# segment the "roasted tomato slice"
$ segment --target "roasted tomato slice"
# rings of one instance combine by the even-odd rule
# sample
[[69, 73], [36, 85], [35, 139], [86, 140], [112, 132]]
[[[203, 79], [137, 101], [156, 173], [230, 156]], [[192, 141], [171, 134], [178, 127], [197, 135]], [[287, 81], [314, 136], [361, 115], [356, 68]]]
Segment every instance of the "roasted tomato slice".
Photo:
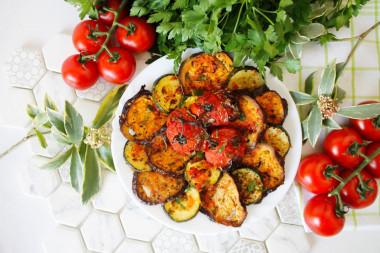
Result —
[[192, 152], [200, 150], [203, 144], [204, 139], [207, 134], [206, 130], [202, 127], [200, 122], [196, 122], [196, 116], [191, 113], [187, 108], [182, 108], [173, 111], [169, 116], [167, 122], [167, 128], [166, 133], [170, 143], [176, 152], [186, 155], [190, 155]]
[[189, 108], [192, 114], [193, 114], [200, 118], [201, 121], [206, 122], [210, 126], [218, 126], [225, 125], [229, 122], [233, 121], [239, 117], [240, 113], [237, 101], [228, 91], [224, 90], [220, 90], [215, 92], [210, 91], [205, 93], [200, 97], [198, 98], [196, 102], [192, 104]]
[[241, 162], [243, 158], [246, 145], [244, 136], [237, 130], [232, 128], [223, 128], [219, 129], [215, 129], [211, 134], [208, 142], [206, 146], [205, 158], [208, 162], [224, 169], [230, 169], [235, 167]]

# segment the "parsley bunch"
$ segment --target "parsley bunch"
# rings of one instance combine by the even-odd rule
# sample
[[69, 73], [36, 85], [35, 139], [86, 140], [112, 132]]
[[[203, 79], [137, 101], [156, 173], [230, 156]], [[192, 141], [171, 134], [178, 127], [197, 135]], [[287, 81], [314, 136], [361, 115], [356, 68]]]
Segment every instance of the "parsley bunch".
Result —
[[208, 54], [212, 54], [219, 51], [233, 52], [235, 64], [244, 63], [249, 58], [255, 62], [263, 74], [265, 65], [269, 67], [272, 74], [282, 79], [282, 65], [292, 74], [302, 69], [299, 61], [304, 43], [314, 40], [324, 43], [335, 39], [334, 35], [327, 32], [327, 28], [340, 28], [344, 25], [348, 25], [350, 17], [358, 15], [358, 11], [368, 0], [345, 1], [339, 0], [224, 0], [135, 0], [129, 14], [133, 16], [146, 16], [149, 23], [157, 24], [156, 30], [159, 35], [156, 42], [154, 53], [163, 54], [168, 54], [168, 58], [175, 59], [175, 70], [179, 66], [181, 55], [186, 49], [198, 47]]

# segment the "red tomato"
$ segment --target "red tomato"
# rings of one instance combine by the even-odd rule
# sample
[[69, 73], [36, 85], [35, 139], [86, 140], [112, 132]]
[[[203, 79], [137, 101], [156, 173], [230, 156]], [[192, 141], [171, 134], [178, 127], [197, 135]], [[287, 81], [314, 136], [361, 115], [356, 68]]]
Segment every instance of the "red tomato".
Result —
[[243, 158], [246, 145], [244, 136], [237, 130], [232, 128], [221, 128], [213, 131], [210, 136], [210, 140], [215, 141], [217, 145], [213, 147], [212, 143], [208, 143], [206, 147], [205, 153], [205, 157], [208, 162], [216, 166], [223, 168], [229, 169], [235, 165], [241, 162]]
[[[362, 120], [356, 119], [350, 119], [350, 126], [357, 131], [362, 138], [371, 141], [380, 141], [380, 115], [378, 115], [377, 118], [367, 119]], [[361, 103], [358, 105], [367, 104], [378, 103], [380, 102], [374, 101], [366, 101]]]
[[[366, 171], [370, 173], [373, 177], [378, 178], [380, 178], [380, 155], [377, 155], [365, 168]], [[366, 146], [366, 156], [370, 156], [372, 154], [378, 149], [380, 148], [380, 141], [375, 141], [377, 142], [373, 142]]]
[[[369, 180], [368, 186], [375, 190], [372, 192], [367, 192], [366, 194], [367, 200], [362, 200], [357, 190], [360, 182], [358, 176], [354, 176], [342, 189], [340, 193], [343, 202], [350, 206], [352, 208], [357, 209], [364, 208], [369, 206], [376, 200], [378, 192], [378, 188], [377, 183], [373, 177], [365, 171], [363, 169], [360, 173], [364, 182]], [[353, 171], [352, 169], [344, 169], [339, 175], [345, 180]]]
[[[215, 92], [209, 91], [205, 93], [200, 97], [194, 103], [189, 106], [189, 110], [195, 115], [199, 118], [203, 113], [201, 120], [207, 123], [207, 125], [214, 126], [226, 125], [230, 122], [235, 120], [239, 115], [239, 109], [236, 98], [232, 97], [230, 93], [225, 90], [220, 90]], [[208, 109], [207, 113], [204, 111]]]
[[204, 138], [207, 134], [206, 130], [201, 127], [199, 123], [195, 122], [195, 119], [189, 112], [186, 108], [183, 108], [172, 111], [168, 117], [167, 124], [167, 128], [166, 133], [170, 143], [175, 151], [181, 154], [188, 155], [192, 154], [192, 152], [201, 150], [203, 144]]
[[311, 230], [315, 233], [322, 236], [332, 236], [337, 234], [343, 229], [345, 222], [345, 217], [341, 218], [338, 217], [335, 212], [336, 201], [335, 196], [329, 197], [325, 194], [317, 195], [310, 199], [307, 203], [304, 210], [304, 218], [306, 223]]
[[[325, 169], [328, 165], [335, 165], [330, 158], [326, 155], [322, 153], [315, 153], [307, 156], [301, 160], [297, 173], [297, 178], [300, 183], [304, 188], [310, 192], [317, 194], [321, 194], [329, 192], [335, 188], [339, 181], [333, 178], [326, 179], [323, 173]], [[338, 170], [337, 167], [333, 172], [338, 175]]]
[[117, 29], [116, 37], [121, 46], [132, 52], [144, 52], [150, 49], [154, 43], [155, 39], [155, 29], [153, 25], [146, 22], [146, 19], [138, 17], [126, 17], [120, 22], [122, 25], [130, 27], [131, 31], [129, 35], [127, 36], [128, 31], [124, 28], [119, 26]]
[[[108, 26], [111, 26], [114, 20], [115, 14], [109, 11], [104, 11], [104, 13], [103, 14], [100, 10], [99, 15], [99, 21], [104, 24]], [[106, 6], [111, 9], [116, 10], [118, 9], [122, 1], [123, 0], [107, 0], [106, 2]], [[124, 6], [124, 7], [119, 14], [118, 21], [122, 20], [123, 18], [127, 16], [129, 12], [129, 8], [128, 6]], [[95, 7], [100, 9], [100, 5], [99, 5]]]
[[[344, 127], [344, 128], [338, 130], [334, 130], [329, 133], [326, 137], [323, 144], [324, 152], [338, 165], [345, 168], [350, 168], [355, 167], [360, 164], [363, 160], [362, 156], [356, 155], [352, 156], [349, 154], [345, 154], [347, 151], [347, 149], [352, 143], [357, 142], [358, 144], [362, 144], [363, 140], [357, 132], [351, 128]], [[363, 154], [365, 151], [365, 146], [359, 149]]]
[[70, 86], [75, 89], [80, 90], [86, 89], [92, 86], [97, 82], [99, 75], [96, 62], [91, 60], [85, 63], [84, 66], [78, 61], [79, 55], [78, 53], [77, 55], [73, 55], [67, 58], [62, 65], [61, 69], [63, 80]]
[[106, 35], [96, 37], [92, 38], [89, 38], [90, 32], [90, 26], [92, 30], [96, 30], [96, 26], [98, 32], [106, 32], [109, 30], [105, 26], [94, 20], [86, 20], [79, 23], [75, 28], [72, 35], [72, 40], [75, 48], [80, 52], [85, 52], [88, 54], [93, 54], [97, 53], [103, 44], [106, 39]]
[[133, 76], [135, 72], [136, 66], [136, 62], [134, 57], [131, 53], [124, 49], [114, 47], [109, 49], [112, 53], [117, 52], [120, 57], [116, 62], [110, 61], [110, 55], [105, 51], [99, 56], [98, 61], [98, 69], [100, 74], [105, 80], [114, 84], [123, 84], [130, 80]]

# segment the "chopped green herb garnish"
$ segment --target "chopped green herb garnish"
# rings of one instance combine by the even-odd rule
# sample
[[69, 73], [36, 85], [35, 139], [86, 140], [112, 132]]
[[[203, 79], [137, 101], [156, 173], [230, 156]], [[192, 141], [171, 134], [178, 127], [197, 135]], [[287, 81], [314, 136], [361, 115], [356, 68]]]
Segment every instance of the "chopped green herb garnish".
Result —
[[189, 184], [187, 188], [185, 189], [185, 193], [186, 193], [191, 189], [191, 185]]
[[188, 110], [186, 112], [195, 119], [197, 119], [197, 117]]
[[165, 153], [167, 150], [167, 146], [166, 139], [164, 137], [163, 139], [165, 146]]
[[176, 117], [171, 117], [172, 122], [173, 121], [176, 120]]
[[210, 183], [210, 180], [207, 181], [201, 185], [202, 188], [206, 186], [206, 185]]
[[205, 156], [204, 152], [200, 151], [197, 153], [197, 157], [202, 158], [206, 157]]
[[168, 165], [175, 165], [175, 162], [173, 162]]
[[218, 129], [216, 129], [216, 138], [218, 138]]
[[251, 192], [253, 191], [256, 185], [257, 184], [253, 181], [250, 181], [248, 188], [248, 191]]
[[241, 121], [245, 121], [245, 115], [243, 111], [241, 111], [239, 119]]
[[232, 155], [226, 152], [226, 156], [227, 154], [231, 159], [232, 157]]
[[195, 151], [193, 151], [190, 156], [191, 158], [195, 156], [197, 152]]
[[180, 205], [185, 211], [186, 209], [186, 208], [180, 201], [181, 198], [184, 198], [182, 197], [177, 197], [173, 200]]
[[227, 144], [227, 142], [223, 143], [223, 145], [221, 147], [218, 151], [218, 153], [221, 153], [223, 149], [224, 149]]
[[147, 120], [145, 120], [140, 124], [144, 125], [149, 121]]

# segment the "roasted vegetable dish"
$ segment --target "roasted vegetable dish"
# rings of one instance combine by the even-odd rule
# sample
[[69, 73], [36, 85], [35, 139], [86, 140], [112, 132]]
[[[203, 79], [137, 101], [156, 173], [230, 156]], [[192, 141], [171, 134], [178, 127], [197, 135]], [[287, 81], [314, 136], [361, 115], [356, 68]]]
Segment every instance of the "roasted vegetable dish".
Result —
[[287, 115], [287, 102], [276, 91], [268, 89], [264, 79], [255, 68], [250, 66], [234, 68], [232, 60], [228, 54], [222, 52], [211, 55], [201, 53], [195, 54], [183, 61], [179, 69], [178, 77], [172, 74], [164, 73], [154, 82], [152, 92], [145, 90], [144, 84], [138, 93], [126, 102], [119, 120], [121, 133], [128, 139], [124, 149], [125, 161], [134, 169], [133, 191], [142, 202], [151, 205], [162, 204], [164, 210], [172, 220], [179, 222], [190, 220], [200, 211], [216, 222], [228, 226], [240, 227], [247, 216], [246, 205], [259, 204], [265, 196], [284, 183], [285, 175], [284, 163], [286, 155], [291, 146], [289, 137], [282, 125]]

